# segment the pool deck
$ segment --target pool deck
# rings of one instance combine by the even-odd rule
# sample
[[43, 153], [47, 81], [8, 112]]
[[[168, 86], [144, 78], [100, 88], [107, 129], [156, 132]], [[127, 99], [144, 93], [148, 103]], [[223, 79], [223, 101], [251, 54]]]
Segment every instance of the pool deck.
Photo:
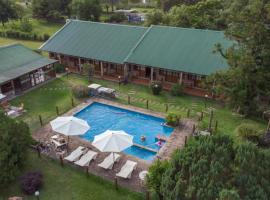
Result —
[[[99, 152], [96, 148], [91, 145], [91, 142], [85, 140], [77, 136], [73, 137], [70, 137], [69, 146], [69, 152], [75, 149], [79, 146], [84, 146], [89, 148], [99, 153], [96, 160], [92, 161], [89, 167], [89, 173], [102, 177], [107, 180], [111, 181], [115, 181], [115, 174], [120, 171], [121, 168], [127, 160], [131, 160], [138, 163], [137, 168], [132, 174], [131, 179], [127, 179], [117, 178], [119, 185], [126, 187], [132, 190], [140, 192], [144, 192], [145, 190], [144, 184], [142, 182], [139, 178], [139, 173], [144, 170], [148, 170], [148, 169], [151, 164], [151, 162], [143, 160], [133, 156], [121, 153], [121, 158], [119, 162], [115, 164], [113, 170], [105, 170], [97, 166], [99, 165], [109, 153], [105, 153]], [[191, 135], [193, 124], [197, 123], [193, 120], [187, 119], [183, 119], [180, 127], [175, 128], [173, 132], [163, 147], [159, 150], [158, 154], [158, 158], [163, 159], [170, 159], [170, 155], [175, 149], [184, 147], [185, 141], [185, 136], [189, 137]], [[105, 104], [119, 107], [125, 109], [163, 118], [165, 117], [165, 114], [141, 108], [136, 107], [131, 105], [124, 105], [116, 102], [103, 99], [99, 98], [91, 98], [61, 116], [69, 116], [73, 115], [94, 102], [104, 103]], [[49, 142], [51, 137], [56, 134], [52, 130], [50, 124], [47, 124], [41, 128], [33, 134], [33, 138], [38, 141], [43, 142]], [[55, 159], [60, 159], [54, 154], [56, 153], [51, 153], [50, 156]], [[86, 169], [81, 168], [82, 170], [86, 171]], [[73, 166], [77, 168], [77, 166]]]

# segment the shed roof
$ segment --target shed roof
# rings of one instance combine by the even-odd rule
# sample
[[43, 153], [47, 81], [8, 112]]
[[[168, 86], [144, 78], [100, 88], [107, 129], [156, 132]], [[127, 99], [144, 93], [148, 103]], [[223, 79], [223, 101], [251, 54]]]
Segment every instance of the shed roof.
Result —
[[127, 58], [126, 62], [168, 69], [203, 75], [208, 75], [219, 70], [226, 69], [228, 66], [227, 61], [218, 53], [213, 53], [216, 44], [218, 43], [222, 44], [222, 47], [226, 49], [232, 45], [232, 41], [226, 39], [223, 32], [219, 31], [196, 29], [161, 26], [151, 26], [148, 32], [137, 46], [133, 50]]
[[42, 50], [65, 54], [75, 56], [92, 59], [122, 64], [129, 52], [141, 37], [147, 28], [138, 26], [134, 26], [111, 24], [92, 22], [83, 21], [77, 20], [70, 20], [69, 22], [44, 44], [39, 48]]
[[13, 45], [4, 46], [0, 47], [0, 83], [2, 83], [15, 78], [47, 65], [57, 62], [56, 60], [51, 59], [44, 57], [28, 48], [20, 44], [11, 44]]

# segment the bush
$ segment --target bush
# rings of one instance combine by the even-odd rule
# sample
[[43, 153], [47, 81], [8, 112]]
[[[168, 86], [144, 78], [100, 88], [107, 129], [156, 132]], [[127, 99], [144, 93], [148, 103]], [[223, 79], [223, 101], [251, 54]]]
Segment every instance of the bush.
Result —
[[110, 22], [114, 22], [119, 23], [124, 21], [127, 20], [127, 16], [126, 18], [125, 14], [121, 13], [114, 13], [110, 16], [109, 21]]
[[77, 98], [87, 98], [89, 95], [89, 90], [87, 86], [83, 85], [75, 85], [77, 86], [73, 86], [72, 89], [73, 95]]
[[246, 139], [253, 142], [259, 142], [260, 136], [263, 134], [257, 129], [259, 128], [251, 124], [245, 123], [243, 123], [239, 125], [236, 129], [238, 136], [239, 136], [244, 139]]
[[50, 38], [50, 35], [45, 33], [43, 36], [43, 40], [46, 41]]
[[32, 32], [33, 28], [32, 23], [27, 19], [23, 19], [20, 23], [20, 30], [24, 32], [28, 32], [28, 33]]
[[181, 118], [181, 116], [174, 113], [169, 113], [166, 118], [166, 123], [171, 126], [175, 126], [179, 125], [179, 122]]
[[31, 138], [29, 128], [27, 124], [21, 121], [14, 120], [8, 117], [2, 112], [0, 112], [0, 170], [0, 185], [4, 185], [9, 183], [16, 178], [19, 171], [23, 166], [25, 162], [25, 159], [27, 154], [28, 146], [31, 142]]
[[28, 172], [20, 178], [20, 184], [22, 189], [25, 193], [29, 195], [33, 195], [35, 192], [35, 191], [39, 190], [42, 185], [42, 180], [43, 176], [41, 172]]
[[65, 66], [59, 63], [56, 63], [54, 66], [56, 74], [57, 73], [63, 73], [67, 70], [65, 70]]
[[153, 93], [155, 95], [159, 95], [162, 90], [162, 84], [159, 82], [155, 81], [151, 83], [152, 94]]
[[177, 84], [176, 84], [172, 86], [171, 91], [170, 90], [171, 95], [176, 96], [181, 96], [183, 93], [184, 88], [183, 85]]

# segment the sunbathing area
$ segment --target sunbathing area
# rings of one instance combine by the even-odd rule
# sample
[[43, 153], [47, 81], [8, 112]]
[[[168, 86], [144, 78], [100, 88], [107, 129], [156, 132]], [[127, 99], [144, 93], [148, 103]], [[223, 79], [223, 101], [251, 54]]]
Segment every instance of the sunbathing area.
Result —
[[[33, 137], [40, 142], [40, 151], [57, 160], [64, 165], [67, 164], [79, 168], [87, 173], [91, 173], [100, 176], [113, 182], [117, 181], [117, 183], [125, 187], [141, 192], [145, 191], [144, 179], [153, 160], [158, 159], [167, 159], [174, 150], [184, 145], [186, 137], [192, 134], [192, 124], [186, 124], [180, 128], [162, 127], [164, 114], [150, 111], [130, 106], [124, 105], [100, 98], [92, 98], [89, 100], [79, 105], [63, 115], [60, 121], [67, 117], [75, 116], [85, 122], [84, 126], [86, 126], [86, 133], [80, 135], [67, 137], [62, 134], [57, 134], [57, 125], [55, 125], [57, 118], [34, 133]], [[106, 109], [105, 111], [108, 117], [108, 108], [113, 109], [114, 114], [124, 116], [123, 111], [133, 114], [139, 115], [139, 117], [150, 117], [154, 120], [158, 120], [157, 127], [153, 127], [153, 131], [164, 131], [164, 134], [151, 134], [151, 128], [148, 126], [150, 134], [145, 133], [144, 140], [141, 135], [136, 134], [134, 127], [128, 127], [124, 130], [133, 130], [134, 132], [120, 130], [116, 131], [118, 127], [122, 127], [115, 121], [112, 122], [114, 130], [106, 130], [110, 123], [109, 122], [101, 128], [102, 120], [108, 120], [107, 118], [103, 119], [96, 116], [92, 120], [88, 118], [84, 118], [84, 116], [92, 116], [95, 114], [86, 112], [94, 108], [93, 112], [103, 117], [100, 109], [104, 109], [104, 105]], [[108, 136], [118, 136], [111, 144], [117, 148], [123, 147], [119, 150], [112, 150], [110, 144], [103, 144], [101, 139], [96, 141], [103, 134]], [[134, 121], [135, 125], [142, 131], [144, 127], [142, 123]], [[121, 140], [123, 136], [128, 137], [130, 144], [125, 144], [128, 138]], [[121, 123], [124, 119], [115, 119]], [[149, 119], [149, 124], [154, 126]], [[87, 124], [89, 124], [89, 128], [87, 131]], [[102, 134], [96, 134], [101, 132], [105, 130]], [[80, 134], [77, 130], [75, 134]], [[129, 118], [128, 115], [123, 118]], [[118, 140], [119, 144], [115, 145]], [[114, 109], [118, 109], [117, 113]], [[105, 139], [107, 142], [111, 140]], [[87, 119], [85, 121], [81, 118]]]

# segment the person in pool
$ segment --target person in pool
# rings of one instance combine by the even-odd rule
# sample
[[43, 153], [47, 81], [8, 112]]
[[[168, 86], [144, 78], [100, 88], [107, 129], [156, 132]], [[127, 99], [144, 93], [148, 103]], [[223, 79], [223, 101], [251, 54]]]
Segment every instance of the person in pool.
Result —
[[158, 147], [162, 147], [162, 140], [160, 138], [157, 143], [156, 143]]
[[142, 143], [143, 142], [147, 139], [146, 138], [143, 134], [140, 139], [141, 139]]

